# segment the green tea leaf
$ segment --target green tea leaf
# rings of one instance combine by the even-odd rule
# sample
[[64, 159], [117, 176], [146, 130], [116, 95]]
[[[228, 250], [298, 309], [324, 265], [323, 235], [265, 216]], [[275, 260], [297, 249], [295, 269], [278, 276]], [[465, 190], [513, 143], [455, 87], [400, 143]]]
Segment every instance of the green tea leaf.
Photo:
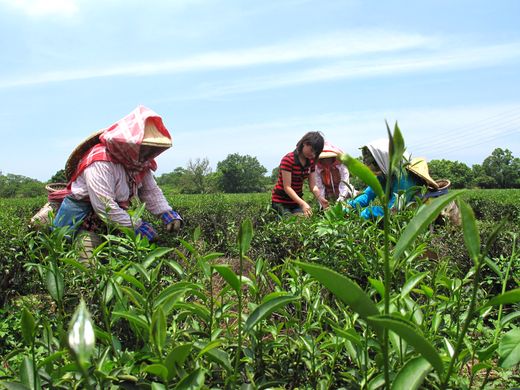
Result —
[[241, 287], [241, 282], [239, 278], [228, 265], [214, 265], [213, 267], [224, 279], [234, 290], [237, 294], [238, 293]]
[[442, 360], [432, 344], [409, 322], [402, 319], [387, 315], [380, 315], [378, 316], [372, 316], [368, 318], [368, 322], [372, 322], [391, 330], [401, 337], [414, 347], [416, 351], [422, 355], [435, 369], [440, 375], [444, 372], [444, 368]]
[[392, 390], [412, 390], [420, 388], [427, 374], [431, 371], [432, 367], [428, 360], [422, 357], [416, 357], [406, 362], [397, 375], [394, 380], [391, 387]]
[[142, 318], [134, 314], [127, 312], [117, 311], [113, 311], [111, 315], [115, 318], [123, 318], [132, 323], [136, 326], [141, 328], [145, 331], [148, 332], [149, 330], [149, 326], [147, 322]]
[[422, 208], [414, 218], [409, 222], [401, 236], [395, 247], [393, 256], [394, 258], [394, 262], [399, 259], [407, 248], [411, 245], [414, 240], [428, 225], [434, 221], [434, 220], [446, 205], [461, 194], [461, 192], [456, 192], [454, 193], [450, 193], [439, 197]]
[[162, 247], [158, 247], [149, 253], [146, 257], [142, 264], [145, 269], [147, 269], [156, 259], [161, 257], [174, 250], [173, 249], [173, 248]]
[[162, 307], [158, 307], [155, 311], [152, 316], [151, 337], [157, 348], [160, 352], [163, 350], [166, 340], [166, 318]]
[[[392, 149], [391, 147], [392, 152], [390, 155], [391, 161], [391, 165], [394, 171], [400, 167], [403, 155], [405, 150], [405, 146], [404, 139], [400, 130], [398, 126], [397, 121], [394, 126], [394, 132], [392, 136], [391, 141]], [[387, 130], [388, 128], [388, 124], [387, 122]]]
[[469, 205], [465, 202], [463, 200], [459, 200], [459, 206], [461, 213], [463, 230], [466, 247], [471, 258], [476, 265], [479, 261], [480, 251], [480, 238], [477, 226], [475, 217], [473, 211]]
[[26, 386], [21, 383], [17, 382], [6, 382], [0, 381], [0, 385], [4, 386], [7, 390], [30, 390], [30, 387]]
[[244, 330], [247, 332], [251, 331], [257, 324], [275, 311], [293, 301], [297, 300], [299, 298], [292, 295], [287, 295], [274, 298], [266, 302], [261, 304], [254, 309], [248, 317], [245, 323]]
[[515, 328], [504, 334], [502, 338], [499, 343], [498, 353], [500, 357], [500, 366], [503, 368], [512, 368], [520, 362], [520, 328]]
[[350, 173], [358, 177], [366, 184], [372, 188], [378, 197], [382, 200], [384, 197], [384, 192], [380, 183], [376, 176], [372, 172], [369, 168], [358, 160], [344, 153], [341, 157], [341, 162], [346, 165]]
[[486, 303], [481, 309], [483, 309], [488, 306], [494, 306], [506, 304], [510, 304], [520, 302], [520, 288], [516, 288], [516, 289], [508, 291], [493, 298]]
[[174, 389], [177, 390], [194, 390], [201, 389], [204, 384], [204, 376], [205, 378], [204, 369], [199, 368], [184, 377], [177, 385]]
[[24, 356], [23, 360], [20, 367], [20, 377], [21, 383], [31, 390], [35, 390], [40, 389], [40, 377], [36, 374], [33, 360], [29, 356]]
[[252, 223], [250, 219], [245, 219], [242, 223], [239, 230], [239, 234], [238, 239], [239, 243], [240, 255], [242, 257], [246, 254], [249, 249], [253, 234], [253, 230]]
[[47, 269], [46, 276], [46, 286], [49, 293], [54, 300], [58, 302], [62, 302], [64, 291], [64, 281], [62, 273], [57, 266], [53, 266]]
[[[338, 298], [346, 304], [350, 306], [352, 310], [359, 314], [362, 318], [366, 319], [370, 316], [380, 314], [376, 306], [364, 291], [353, 281], [347, 277], [320, 265], [306, 263], [295, 261], [294, 263], [300, 267], [320, 282]], [[376, 324], [375, 329], [379, 336], [382, 336], [382, 330], [380, 326]]]
[[167, 380], [168, 375], [168, 371], [166, 367], [162, 364], [157, 363], [144, 366], [141, 370], [141, 372], [149, 373], [158, 377], [159, 377], [165, 381]]
[[22, 312], [21, 321], [22, 335], [25, 342], [28, 346], [32, 345], [35, 334], [36, 327], [34, 318], [32, 314], [24, 307]]
[[429, 272], [425, 272], [414, 275], [410, 278], [407, 278], [407, 279], [401, 290], [401, 298], [405, 298], [416, 286], [428, 273]]

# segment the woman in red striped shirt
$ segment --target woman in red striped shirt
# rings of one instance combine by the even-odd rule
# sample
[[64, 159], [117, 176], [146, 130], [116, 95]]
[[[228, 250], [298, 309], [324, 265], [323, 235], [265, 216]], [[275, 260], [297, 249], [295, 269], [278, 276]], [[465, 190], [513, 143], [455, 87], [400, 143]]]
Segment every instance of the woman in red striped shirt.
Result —
[[278, 178], [277, 182], [272, 192], [272, 207], [282, 215], [289, 214], [298, 214], [306, 216], [312, 215], [312, 210], [310, 206], [303, 198], [303, 184], [305, 179], [308, 179], [309, 188], [322, 207], [326, 208], [328, 204], [327, 200], [320, 195], [320, 191], [316, 185], [315, 166], [316, 157], [322, 152], [324, 144], [324, 136], [319, 132], [315, 131], [306, 133], [297, 144], [295, 150], [285, 155], [282, 159], [279, 167]]

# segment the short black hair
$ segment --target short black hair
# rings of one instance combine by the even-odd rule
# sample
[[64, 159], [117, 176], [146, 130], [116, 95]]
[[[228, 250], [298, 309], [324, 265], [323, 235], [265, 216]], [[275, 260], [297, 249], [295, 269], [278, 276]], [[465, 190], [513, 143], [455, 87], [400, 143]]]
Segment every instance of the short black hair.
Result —
[[298, 153], [301, 153], [304, 145], [309, 143], [313, 149], [315, 153], [317, 158], [323, 150], [324, 144], [324, 137], [322, 133], [318, 131], [312, 131], [306, 133], [299, 141], [297, 144], [297, 149]]

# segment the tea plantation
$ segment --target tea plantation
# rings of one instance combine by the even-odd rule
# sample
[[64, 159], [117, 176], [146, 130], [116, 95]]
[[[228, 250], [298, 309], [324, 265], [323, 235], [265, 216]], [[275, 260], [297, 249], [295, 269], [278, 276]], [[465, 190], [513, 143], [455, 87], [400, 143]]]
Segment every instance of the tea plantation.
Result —
[[520, 230], [520, 190], [472, 190], [459, 194], [464, 226], [432, 223], [434, 210], [413, 205], [383, 221], [364, 221], [354, 213], [345, 215], [339, 206], [322, 213], [316, 209], [312, 217], [280, 220], [270, 209], [270, 194], [177, 195], [164, 190], [170, 202], [183, 216], [187, 225], [179, 235], [169, 234], [153, 216], [144, 215], [160, 232], [160, 241], [151, 244], [130, 233], [107, 229], [105, 243], [96, 250], [93, 264], [80, 263], [77, 243], [64, 239], [65, 231], [29, 230], [28, 220], [45, 202], [45, 198], [0, 199], [0, 389], [75, 388], [106, 389], [208, 389], [213, 388], [276, 389], [378, 389], [390, 382], [393, 389], [478, 389], [514, 388], [520, 384], [520, 255], [518, 237]]

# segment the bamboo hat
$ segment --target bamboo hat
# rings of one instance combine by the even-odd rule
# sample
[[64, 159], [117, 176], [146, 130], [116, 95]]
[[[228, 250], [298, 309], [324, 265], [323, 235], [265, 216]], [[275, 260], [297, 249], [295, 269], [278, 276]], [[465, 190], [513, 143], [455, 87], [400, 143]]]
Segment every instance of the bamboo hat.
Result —
[[103, 132], [105, 130], [99, 130], [89, 136], [80, 143], [72, 152], [68, 158], [65, 167], [65, 175], [68, 181], [71, 179], [81, 159], [86, 152], [95, 145], [100, 143], [99, 137]]
[[417, 157], [411, 159], [410, 163], [407, 167], [408, 170], [425, 181], [429, 187], [435, 189], [439, 189], [439, 184], [430, 176], [427, 163], [425, 157]]
[[319, 159], [329, 158], [333, 157], [337, 157], [342, 154], [343, 154], [343, 151], [337, 147], [333, 145], [327, 141], [326, 140], [322, 151], [319, 156]]
[[156, 126], [154, 121], [148, 118], [145, 123], [145, 128], [143, 137], [141, 145], [153, 146], [163, 148], [168, 148], [172, 146], [172, 140], [159, 131]]

